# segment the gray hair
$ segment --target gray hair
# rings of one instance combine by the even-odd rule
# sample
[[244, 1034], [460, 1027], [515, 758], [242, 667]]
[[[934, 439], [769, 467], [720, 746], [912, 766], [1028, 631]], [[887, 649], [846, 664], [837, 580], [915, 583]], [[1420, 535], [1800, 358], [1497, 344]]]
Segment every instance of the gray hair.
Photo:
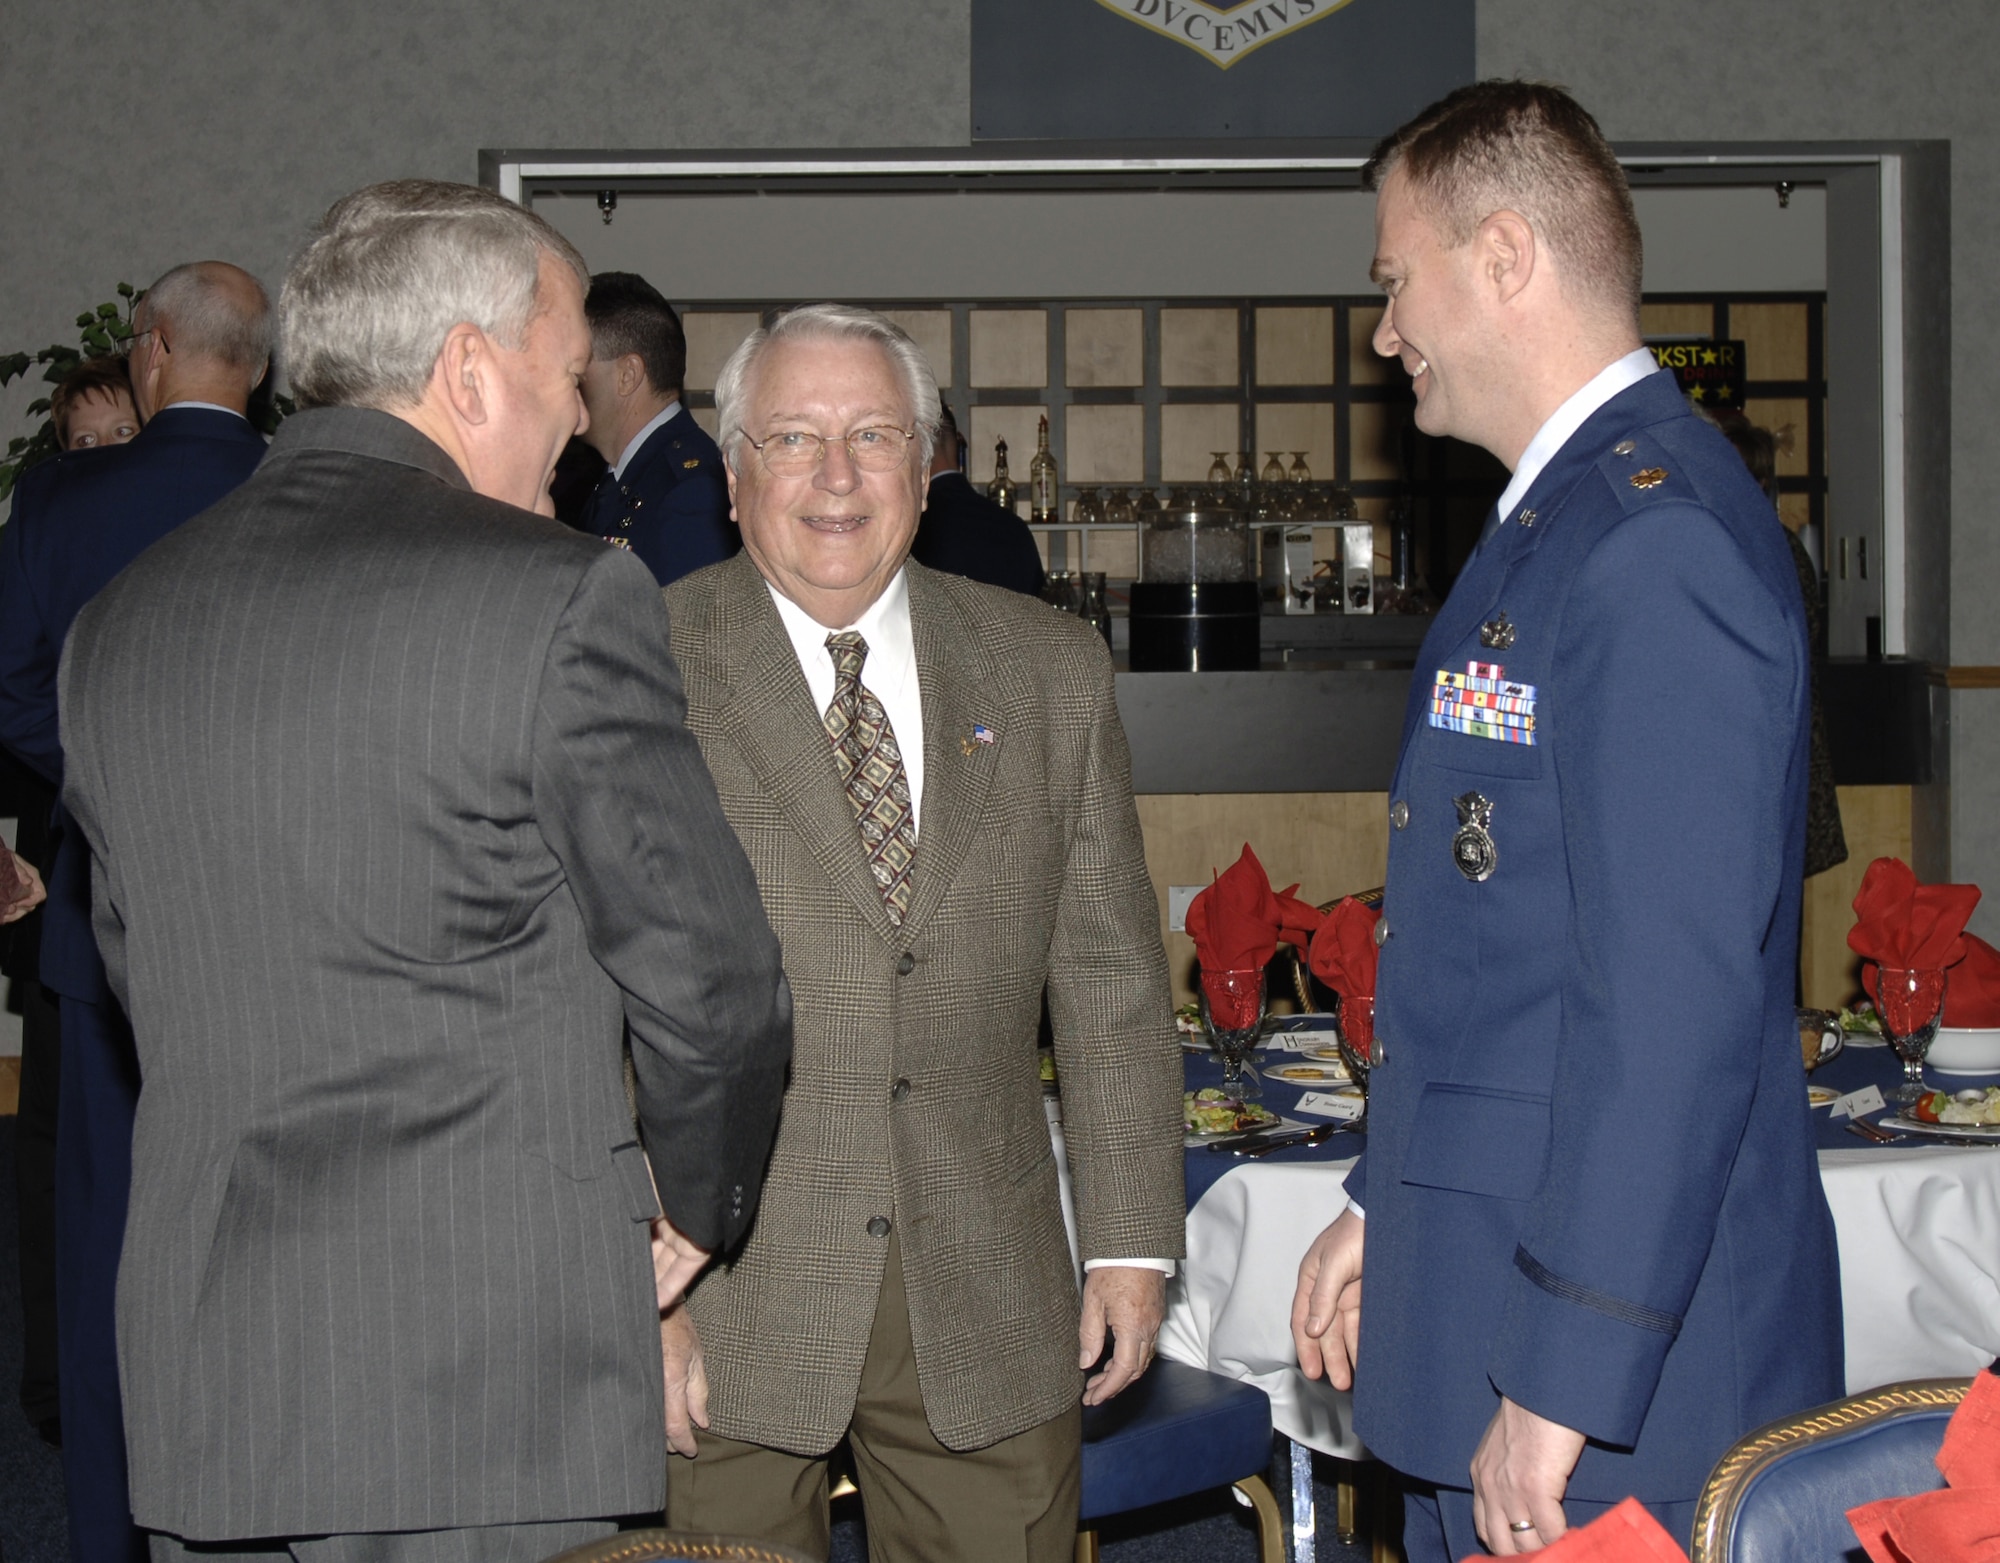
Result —
[[291, 385], [300, 405], [409, 406], [421, 400], [447, 334], [460, 323], [471, 323], [512, 349], [521, 345], [535, 313], [541, 259], [546, 254], [567, 265], [587, 291], [589, 270], [577, 250], [542, 218], [483, 187], [408, 178], [366, 187], [336, 202], [290, 268], [280, 296], [285, 354]]
[[880, 347], [900, 382], [917, 430], [918, 466], [928, 469], [941, 413], [941, 401], [933, 369], [913, 338], [883, 315], [857, 306], [822, 303], [798, 306], [774, 316], [744, 339], [717, 375], [715, 393], [722, 447], [734, 468], [746, 434], [741, 422], [754, 389], [754, 370], [768, 349], [785, 341], [864, 341]]
[[227, 262], [205, 261], [182, 264], [165, 272], [140, 297], [150, 324], [172, 326], [173, 349], [217, 361], [243, 373], [253, 385], [268, 365], [273, 350], [274, 320], [268, 295], [254, 277]]

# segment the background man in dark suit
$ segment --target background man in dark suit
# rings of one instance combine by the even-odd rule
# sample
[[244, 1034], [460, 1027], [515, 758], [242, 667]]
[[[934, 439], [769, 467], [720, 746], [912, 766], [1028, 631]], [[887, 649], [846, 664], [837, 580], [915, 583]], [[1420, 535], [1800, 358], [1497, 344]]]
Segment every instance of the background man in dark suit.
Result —
[[[287, 358], [300, 404], [256, 478], [130, 568], [80, 616], [62, 664], [66, 798], [96, 858], [94, 917], [111, 984], [131, 1012], [144, 1075], [118, 1312], [136, 1511], [160, 1560], [239, 1549], [320, 1563], [535, 1559], [615, 1530], [615, 1518], [661, 1507], [665, 1452], [657, 1312], [751, 1219], [790, 1041], [788, 995], [750, 873], [687, 730], [657, 587], [639, 563], [540, 516], [556, 454], [584, 422], [578, 383], [589, 358], [582, 259], [548, 225], [487, 190], [410, 180], [360, 191], [337, 204], [289, 272], [282, 304]], [[636, 1137], [620, 1057], [628, 1023], [637, 1084]]]
[[931, 463], [930, 481], [911, 557], [931, 568], [1038, 597], [1045, 583], [1045, 572], [1033, 535], [1025, 522], [975, 489], [963, 474], [960, 434], [950, 407], [941, 403], [939, 435]]
[[1422, 648], [1394, 781], [1367, 1150], [1346, 1182], [1352, 1206], [1312, 1245], [1301, 1270], [1292, 1323], [1303, 1367], [1354, 1383], [1356, 1432], [1412, 1480], [1404, 1539], [1411, 1563], [1535, 1550], [1629, 1493], [1646, 1501], [1685, 1545], [1707, 1470], [1749, 1428], [1841, 1393], [1840, 1281], [1803, 1092], [1793, 1009], [1807, 761], [1807, 655], [1798, 588], [1768, 505], [1721, 434], [1698, 419], [1639, 344], [1640, 236], [1622, 171], [1591, 118], [1558, 88], [1494, 81], [1455, 92], [1382, 143], [1366, 173], [1378, 196], [1374, 273], [1388, 300], [1374, 345], [1412, 375], [1419, 428], [1486, 447], [1515, 475]]
[[[745, 555], [674, 584], [667, 594], [695, 732], [752, 863], [799, 999], [795, 1064], [762, 1214], [740, 1258], [710, 1274], [665, 1323], [673, 1443], [668, 1520], [679, 1528], [770, 1536], [824, 1557], [828, 1542], [825, 1455], [848, 1437], [878, 1560], [1070, 1559], [1076, 1541], [1080, 1400], [1108, 1400], [1146, 1368], [1161, 1319], [1165, 1273], [1183, 1246], [1179, 1051], [1108, 652], [1090, 627], [1017, 595], [905, 563], [921, 506], [939, 394], [920, 349], [872, 311], [815, 304], [751, 334], [716, 386]], [[1086, 1275], [1080, 1309], [1034, 1057], [1047, 991]], [[1086, 1385], [1079, 1367], [1097, 1364], [1109, 1328], [1116, 1353]]]
[[686, 340], [677, 312], [648, 282], [633, 273], [605, 272], [592, 277], [586, 302], [593, 352], [582, 386], [590, 424], [583, 437], [608, 464], [585, 513], [584, 529], [640, 556], [661, 585], [736, 553], [740, 541], [731, 523], [719, 449], [680, 401], [686, 365]]
[[[0, 535], [0, 741], [48, 781], [60, 786], [65, 763], [58, 736], [57, 667], [65, 636], [82, 607], [144, 550], [247, 479], [266, 449], [243, 410], [269, 364], [272, 329], [268, 299], [255, 279], [234, 266], [210, 261], [175, 267], [151, 286], [135, 308], [129, 351], [132, 391], [145, 427], [125, 445], [67, 453], [29, 471], [16, 489], [12, 520]], [[56, 811], [56, 846], [41, 945], [41, 984], [58, 998], [63, 1039], [57, 1134], [56, 1223], [60, 1402], [72, 1554], [78, 1563], [119, 1563], [144, 1555], [144, 1543], [129, 1518], [114, 1322], [114, 1292], [126, 1214], [133, 1116], [139, 1081], [129, 1027], [106, 981], [89, 923], [89, 857], [72, 821]]]

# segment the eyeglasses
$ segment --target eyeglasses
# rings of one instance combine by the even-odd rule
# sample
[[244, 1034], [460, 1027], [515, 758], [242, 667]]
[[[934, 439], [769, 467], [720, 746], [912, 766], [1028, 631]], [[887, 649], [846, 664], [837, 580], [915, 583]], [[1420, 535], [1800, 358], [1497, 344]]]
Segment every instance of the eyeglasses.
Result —
[[744, 437], [758, 453], [766, 472], [775, 477], [798, 477], [815, 471], [824, 460], [828, 444], [844, 444], [855, 467], [866, 472], [889, 472], [904, 465], [916, 428], [905, 430], [888, 425], [861, 429], [844, 436], [825, 437], [811, 431], [781, 431], [761, 442]]
[[[129, 357], [143, 339], [158, 333], [160, 328], [154, 327], [135, 332], [118, 344], [118, 356]], [[168, 349], [163, 336], [161, 342], [162, 349]]]

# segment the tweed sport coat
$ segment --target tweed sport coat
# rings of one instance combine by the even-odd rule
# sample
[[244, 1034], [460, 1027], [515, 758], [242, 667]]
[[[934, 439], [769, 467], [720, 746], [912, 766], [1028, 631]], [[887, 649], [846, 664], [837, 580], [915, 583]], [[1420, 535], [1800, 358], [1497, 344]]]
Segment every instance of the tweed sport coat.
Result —
[[1077, 1297], [1034, 1055], [1045, 984], [1060, 1074], [1083, 1257], [1175, 1257], [1184, 1252], [1178, 1057], [1155, 895], [1148, 880], [1108, 654], [1088, 626], [1021, 595], [906, 565], [924, 724], [925, 781], [912, 901], [903, 926], [892, 926], [871, 876], [819, 714], [765, 583], [747, 554], [674, 583], [666, 592], [694, 730], [779, 935], [795, 1002], [794, 1063], [762, 1205], [742, 1253], [698, 1283], [691, 1305], [705, 1347], [714, 1431], [805, 1455], [829, 1450], [850, 1421], [889, 1245], [870, 1220], [896, 1223], [923, 1401], [935, 1436], [952, 1449], [978, 1449], [1056, 1416], [1077, 1402]]

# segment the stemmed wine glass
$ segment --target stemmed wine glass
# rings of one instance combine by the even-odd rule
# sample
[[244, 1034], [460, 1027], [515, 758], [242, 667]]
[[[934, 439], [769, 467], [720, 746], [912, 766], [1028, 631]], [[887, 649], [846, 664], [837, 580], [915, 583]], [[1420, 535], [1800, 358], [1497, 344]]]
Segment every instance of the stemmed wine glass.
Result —
[[1366, 1100], [1372, 1055], [1374, 996], [1347, 995], [1338, 995], [1335, 1019], [1335, 1037], [1338, 1050], [1351, 1078]]
[[1222, 1088], [1228, 1096], [1244, 1101], [1262, 1096], [1261, 1080], [1247, 1058], [1261, 1037], [1266, 1001], [1266, 971], [1260, 967], [1254, 969], [1202, 971], [1200, 982], [1200, 1011], [1205, 1037], [1224, 1065]]
[[1877, 966], [1876, 1009], [1884, 1036], [1904, 1066], [1904, 1083], [1885, 1095], [1887, 1100], [1901, 1104], [1915, 1103], [1930, 1094], [1923, 1084], [1922, 1065], [1941, 1023], [1946, 973], [1933, 969], [1902, 969]]

